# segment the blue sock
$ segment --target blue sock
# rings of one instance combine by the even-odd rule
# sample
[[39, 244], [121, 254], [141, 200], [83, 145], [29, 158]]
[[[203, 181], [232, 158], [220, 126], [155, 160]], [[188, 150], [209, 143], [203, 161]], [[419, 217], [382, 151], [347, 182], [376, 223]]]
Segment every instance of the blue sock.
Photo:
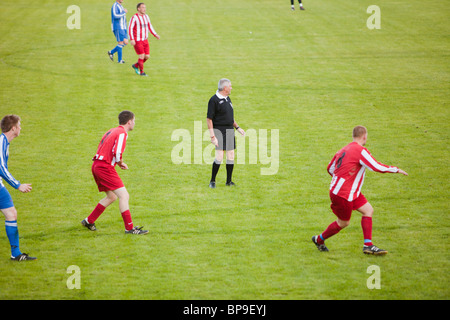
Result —
[[6, 233], [10, 243], [11, 247], [11, 254], [14, 258], [15, 257], [19, 256], [21, 253], [19, 247], [19, 235], [17, 223], [17, 219], [13, 221], [5, 221], [5, 225]]
[[115, 54], [119, 49], [119, 45], [117, 45], [114, 49], [110, 51], [111, 54]]
[[119, 45], [115, 48], [119, 48], [117, 49], [118, 57], [118, 62], [122, 61], [122, 51], [123, 45]]

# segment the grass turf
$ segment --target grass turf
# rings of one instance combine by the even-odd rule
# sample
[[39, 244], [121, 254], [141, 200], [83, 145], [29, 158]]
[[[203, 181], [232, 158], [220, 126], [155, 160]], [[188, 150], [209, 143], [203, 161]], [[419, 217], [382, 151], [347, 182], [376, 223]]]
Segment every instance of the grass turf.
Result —
[[[18, 180], [34, 185], [31, 194], [21, 194], [8, 186], [18, 211], [21, 249], [39, 258], [30, 264], [9, 262], [9, 246], [4, 232], [0, 253], [0, 298], [5, 299], [345, 299], [449, 299], [448, 211], [449, 60], [449, 7], [442, 1], [381, 1], [381, 30], [369, 30], [366, 25], [368, 1], [303, 1], [307, 11], [291, 11], [287, 1], [192, 1], [175, 2], [153, 1], [147, 5], [152, 22], [162, 40], [150, 39], [151, 59], [144, 65], [149, 78], [139, 78], [129, 66], [137, 59], [131, 46], [124, 47], [125, 66], [110, 62], [105, 52], [115, 46], [110, 27], [111, 2], [76, 1], [81, 10], [81, 30], [69, 30], [66, 26], [70, 1], [2, 1], [0, 47], [0, 114], [16, 113], [22, 117], [22, 134], [10, 146], [9, 170]], [[194, 121], [205, 123], [207, 102], [221, 77], [232, 79], [236, 121], [245, 129], [279, 129], [279, 171], [274, 175], [260, 175], [263, 163], [236, 165], [234, 175], [238, 188], [225, 188], [225, 166], [219, 170], [217, 190], [209, 190], [210, 164], [173, 164], [170, 153], [177, 143], [170, 139], [175, 129], [188, 129], [193, 135]], [[362, 123], [369, 129], [368, 148], [379, 161], [405, 169], [411, 176], [367, 174], [363, 191], [374, 207], [374, 243], [390, 252], [383, 258], [362, 255], [362, 235], [357, 212], [348, 228], [326, 242], [331, 252], [319, 253], [309, 238], [325, 229], [335, 218], [329, 209], [328, 186], [330, 178], [324, 169], [335, 151], [350, 141], [351, 128]], [[97, 222], [98, 232], [91, 233], [79, 225], [100, 198], [90, 172], [91, 158], [103, 133], [116, 124], [117, 114], [125, 108], [136, 112], [136, 129], [130, 133], [124, 157], [131, 170], [119, 172], [131, 196], [130, 204], [134, 223], [150, 229], [150, 235], [139, 237], [125, 236], [117, 204], [110, 206]], [[374, 264], [381, 268], [381, 290], [367, 289], [367, 268]], [[81, 290], [67, 289], [68, 267], [75, 264], [81, 269]], [[135, 2], [125, 1], [129, 19], [135, 11]]]

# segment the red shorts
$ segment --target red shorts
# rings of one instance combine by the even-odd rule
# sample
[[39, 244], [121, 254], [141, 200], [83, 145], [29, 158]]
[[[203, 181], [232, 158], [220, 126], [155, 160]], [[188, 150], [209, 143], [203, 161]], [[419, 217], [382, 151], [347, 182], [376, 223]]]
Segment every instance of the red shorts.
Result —
[[136, 41], [134, 48], [136, 53], [139, 55], [144, 54], [149, 55], [150, 53], [150, 49], [148, 41], [148, 39], [141, 41]]
[[104, 161], [99, 161], [97, 160], [93, 162], [92, 168], [92, 172], [98, 187], [99, 192], [112, 191], [124, 187], [124, 185], [121, 179], [116, 171], [114, 167]]
[[360, 193], [359, 197], [352, 201], [349, 201], [344, 198], [338, 196], [334, 194], [330, 191], [331, 206], [330, 206], [334, 214], [341, 220], [345, 221], [349, 221], [351, 217], [352, 211], [358, 209], [368, 202], [364, 195]]

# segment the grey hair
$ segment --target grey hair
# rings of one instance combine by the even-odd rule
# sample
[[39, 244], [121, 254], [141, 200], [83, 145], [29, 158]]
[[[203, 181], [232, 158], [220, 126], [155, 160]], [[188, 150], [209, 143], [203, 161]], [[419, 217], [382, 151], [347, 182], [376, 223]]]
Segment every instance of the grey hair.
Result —
[[223, 78], [219, 80], [218, 85], [218, 91], [222, 91], [226, 85], [232, 84], [231, 83], [231, 81], [229, 79]]

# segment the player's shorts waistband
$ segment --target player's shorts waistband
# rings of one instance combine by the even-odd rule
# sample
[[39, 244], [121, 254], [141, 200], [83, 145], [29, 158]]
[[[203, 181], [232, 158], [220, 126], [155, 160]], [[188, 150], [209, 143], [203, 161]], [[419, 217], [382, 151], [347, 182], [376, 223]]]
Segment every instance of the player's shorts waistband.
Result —
[[105, 156], [102, 156], [97, 154], [92, 158], [93, 164], [94, 165], [102, 165], [114, 167], [111, 163], [108, 163], [104, 157]]

